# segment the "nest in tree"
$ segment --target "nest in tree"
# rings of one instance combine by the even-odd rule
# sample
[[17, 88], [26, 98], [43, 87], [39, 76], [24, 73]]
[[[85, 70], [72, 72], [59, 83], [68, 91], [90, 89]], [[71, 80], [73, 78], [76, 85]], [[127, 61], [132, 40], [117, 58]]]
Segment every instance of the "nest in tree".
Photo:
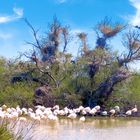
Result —
[[85, 39], [87, 35], [83, 32], [81, 33], [79, 33], [78, 36], [81, 40], [85, 40]]
[[136, 49], [140, 48], [140, 41], [138, 40], [134, 40], [133, 44], [133, 48]]
[[101, 25], [99, 28], [100, 31], [108, 38], [115, 36], [116, 34], [122, 30], [123, 26], [121, 25], [117, 25], [113, 27], [111, 27], [107, 25]]

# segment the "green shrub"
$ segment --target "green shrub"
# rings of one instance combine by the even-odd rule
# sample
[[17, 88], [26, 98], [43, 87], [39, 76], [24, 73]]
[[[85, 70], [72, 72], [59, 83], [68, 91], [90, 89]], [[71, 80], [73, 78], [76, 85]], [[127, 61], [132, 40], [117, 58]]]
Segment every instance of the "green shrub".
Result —
[[18, 83], [14, 85], [9, 85], [4, 88], [5, 89], [0, 90], [0, 103], [1, 105], [6, 104], [7, 106], [16, 107], [18, 105], [20, 105], [22, 107], [32, 107], [33, 105], [32, 101], [33, 101], [34, 90], [35, 86], [34, 85], [30, 85], [30, 86], [24, 83]]
[[13, 135], [7, 128], [7, 126], [8, 124], [4, 122], [3, 121], [0, 125], [0, 140], [14, 140], [14, 136]]
[[123, 82], [119, 84], [114, 88], [114, 92], [113, 93], [110, 97], [109, 101], [106, 104], [107, 108], [112, 107], [116, 105], [119, 105], [122, 109], [126, 109], [134, 107], [134, 105], [137, 105], [139, 109], [140, 107], [140, 85], [139, 87], [140, 83], [140, 75], [138, 74], [136, 74], [125, 82]]

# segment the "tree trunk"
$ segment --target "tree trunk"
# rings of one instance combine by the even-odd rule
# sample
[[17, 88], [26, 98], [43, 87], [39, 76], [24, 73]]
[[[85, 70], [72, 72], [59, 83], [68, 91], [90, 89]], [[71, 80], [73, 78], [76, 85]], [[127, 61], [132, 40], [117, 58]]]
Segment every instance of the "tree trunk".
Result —
[[108, 99], [111, 94], [112, 94], [114, 86], [120, 82], [126, 79], [130, 76], [130, 73], [126, 72], [128, 71], [123, 71], [119, 69], [120, 70], [118, 70], [115, 72], [109, 77], [104, 81], [100, 83], [96, 90], [93, 91], [91, 95], [90, 93], [90, 96], [87, 101], [88, 105], [88, 106], [92, 107], [98, 104], [99, 105], [104, 105], [104, 104]]

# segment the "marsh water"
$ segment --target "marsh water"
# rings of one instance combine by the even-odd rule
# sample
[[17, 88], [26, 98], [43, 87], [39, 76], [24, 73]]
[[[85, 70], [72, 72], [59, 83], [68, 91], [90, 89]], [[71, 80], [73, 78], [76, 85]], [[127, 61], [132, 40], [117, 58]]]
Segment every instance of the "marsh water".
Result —
[[[36, 140], [140, 140], [140, 119], [138, 118], [86, 118], [86, 121], [84, 122], [80, 122], [77, 118], [77, 120], [64, 119], [60, 119], [57, 121], [56, 122], [52, 121], [43, 121], [33, 126], [30, 131], [24, 139], [27, 140], [31, 140], [29, 139]], [[32, 138], [29, 138], [29, 134], [31, 136], [32, 134]]]

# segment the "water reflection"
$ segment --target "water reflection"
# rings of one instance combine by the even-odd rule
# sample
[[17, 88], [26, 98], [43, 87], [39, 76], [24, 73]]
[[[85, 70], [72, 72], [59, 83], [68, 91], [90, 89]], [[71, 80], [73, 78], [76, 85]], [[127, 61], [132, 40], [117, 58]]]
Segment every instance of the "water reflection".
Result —
[[[43, 121], [33, 127], [31, 132], [33, 137], [32, 139], [35, 140], [134, 140], [139, 140], [140, 138], [139, 129], [140, 131], [140, 119], [132, 118], [86, 118], [86, 122], [80, 122], [78, 119], [76, 120], [65, 119], [63, 118], [58, 121], [55, 122], [51, 121]], [[26, 140], [29, 138], [27, 137], [24, 139]]]

